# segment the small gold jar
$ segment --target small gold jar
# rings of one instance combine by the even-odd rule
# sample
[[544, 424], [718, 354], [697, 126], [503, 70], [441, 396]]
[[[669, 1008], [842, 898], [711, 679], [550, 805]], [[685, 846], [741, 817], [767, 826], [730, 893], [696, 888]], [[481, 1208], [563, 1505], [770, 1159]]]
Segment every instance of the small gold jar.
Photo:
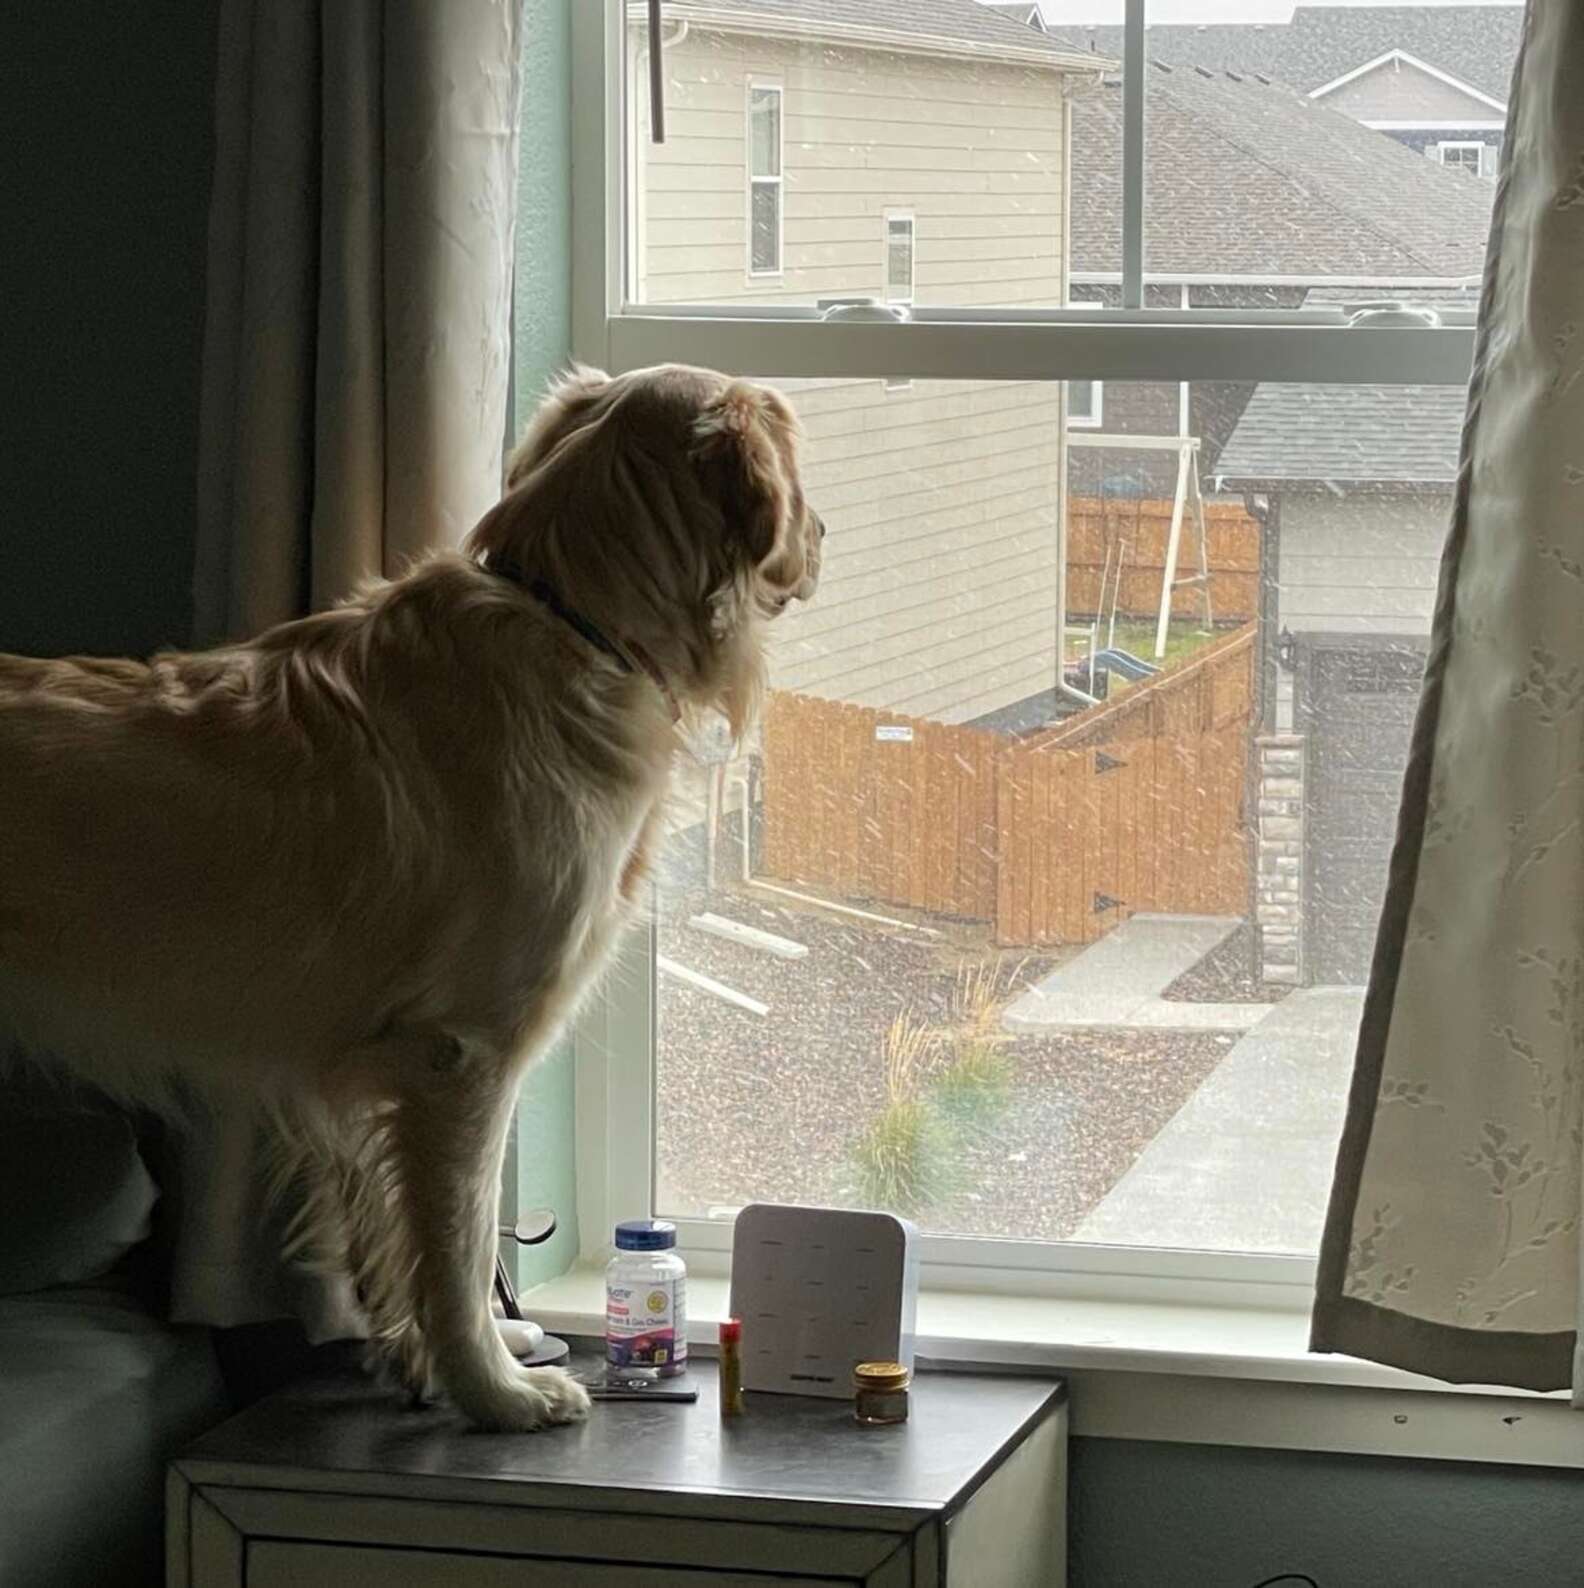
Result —
[[862, 1426], [889, 1426], [904, 1423], [908, 1418], [911, 1372], [906, 1366], [895, 1362], [871, 1362], [856, 1365], [853, 1376], [855, 1420]]

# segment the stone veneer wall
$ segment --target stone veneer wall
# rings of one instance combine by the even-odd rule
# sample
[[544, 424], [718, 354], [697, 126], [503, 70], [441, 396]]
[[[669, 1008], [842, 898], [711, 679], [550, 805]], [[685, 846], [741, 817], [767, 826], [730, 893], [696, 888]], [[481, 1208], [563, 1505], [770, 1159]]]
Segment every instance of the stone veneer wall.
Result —
[[1256, 740], [1257, 775], [1256, 917], [1260, 935], [1261, 974], [1267, 982], [1296, 985], [1303, 981], [1304, 837], [1304, 737], [1280, 734]]

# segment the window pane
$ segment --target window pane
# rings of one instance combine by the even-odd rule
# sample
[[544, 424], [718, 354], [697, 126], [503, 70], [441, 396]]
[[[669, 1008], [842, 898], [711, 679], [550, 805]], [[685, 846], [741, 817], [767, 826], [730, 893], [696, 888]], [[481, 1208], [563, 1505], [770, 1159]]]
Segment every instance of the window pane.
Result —
[[781, 190], [779, 183], [755, 181], [752, 190], [752, 244], [751, 267], [755, 272], [774, 272], [780, 268], [779, 217]]
[[1100, 383], [1092, 381], [1072, 381], [1067, 383], [1068, 397], [1068, 419], [1070, 424], [1092, 424], [1100, 418], [1099, 395]]
[[[898, 1207], [935, 1232], [1290, 1253], [1312, 1251], [1321, 1225], [1455, 476], [1463, 395], [1450, 389], [1107, 383], [1103, 433], [1064, 432], [1052, 384], [781, 382], [808, 428], [806, 485], [830, 529], [819, 598], [775, 623], [764, 731], [738, 756], [716, 739], [687, 778], [661, 896], [657, 1145], [658, 1213], [706, 1217], [760, 1198]], [[1167, 572], [1178, 483], [1185, 503], [1174, 572]]]
[[[665, 6], [666, 143], [649, 142], [648, 35], [642, 7], [629, 8], [629, 96], [636, 134], [628, 139], [627, 296], [641, 303], [755, 301], [815, 305], [824, 297], [887, 296], [890, 261], [877, 246], [888, 211], [908, 210], [928, 226], [931, 256], [915, 281], [914, 299], [928, 305], [1059, 304], [1066, 256], [1066, 100], [1097, 80], [1103, 61], [971, 0], [933, 0], [924, 20], [910, 0], [776, 0], [773, 27], [756, 28], [757, 7]], [[745, 278], [747, 189], [754, 178], [778, 173], [784, 178], [785, 269], [769, 283]], [[1087, 207], [1116, 221], [1120, 189], [1114, 171]]]
[[892, 301], [910, 302], [913, 296], [914, 278], [913, 235], [913, 221], [906, 218], [890, 218], [887, 223], [887, 298]]
[[[882, 210], [904, 205], [928, 221], [933, 248], [914, 294], [919, 305], [1060, 305], [1064, 289], [1113, 305], [1120, 300], [1122, 99], [1119, 26], [1054, 25], [1046, 32], [971, 0], [937, 0], [927, 37], [907, 0], [846, 0], [837, 19], [824, 0], [777, 0], [775, 30], [756, 31], [752, 14], [666, 6], [667, 144], [648, 143], [647, 30], [634, 8], [631, 90], [638, 136], [629, 141], [629, 295], [638, 302], [730, 302], [749, 296], [810, 305], [830, 296], [884, 295], [883, 267], [869, 241]], [[1316, 284], [1475, 304], [1494, 185], [1460, 179], [1493, 171], [1522, 8], [1489, 6], [1474, 52], [1454, 7], [1376, 8], [1362, 21], [1347, 7], [1298, 7], [1288, 22], [1152, 25], [1146, 43], [1145, 299], [1150, 306], [1301, 308]], [[773, 286], [743, 280], [744, 179], [775, 170], [784, 129], [788, 270]], [[772, 77], [782, 94], [752, 85]]]
[[781, 98], [780, 89], [757, 87], [751, 90], [750, 99], [752, 131], [751, 146], [752, 174], [757, 177], [781, 175], [781, 133], [780, 128]]

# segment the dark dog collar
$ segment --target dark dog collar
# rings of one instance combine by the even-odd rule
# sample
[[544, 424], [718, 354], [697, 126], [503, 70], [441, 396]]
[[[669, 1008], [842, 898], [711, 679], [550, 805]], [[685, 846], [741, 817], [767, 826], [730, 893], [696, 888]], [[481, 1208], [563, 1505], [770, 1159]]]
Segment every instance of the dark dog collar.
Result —
[[625, 675], [640, 670], [656, 685], [666, 703], [673, 723], [680, 721], [681, 711], [676, 696], [658, 666], [639, 645], [629, 642], [625, 648], [615, 642], [587, 617], [565, 603], [551, 585], [540, 577], [525, 582], [507, 567], [491, 567], [486, 564], [488, 570], [519, 585], [589, 644], [612, 661]]

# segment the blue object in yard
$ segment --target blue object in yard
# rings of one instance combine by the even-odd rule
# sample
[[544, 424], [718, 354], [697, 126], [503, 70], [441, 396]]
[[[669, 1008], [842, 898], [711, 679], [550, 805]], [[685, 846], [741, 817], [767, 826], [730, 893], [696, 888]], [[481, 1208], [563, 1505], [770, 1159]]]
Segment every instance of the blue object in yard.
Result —
[[1160, 667], [1119, 648], [1108, 648], [1097, 652], [1095, 659], [1096, 667], [1113, 671], [1129, 681], [1137, 681], [1156, 675], [1160, 672]]

